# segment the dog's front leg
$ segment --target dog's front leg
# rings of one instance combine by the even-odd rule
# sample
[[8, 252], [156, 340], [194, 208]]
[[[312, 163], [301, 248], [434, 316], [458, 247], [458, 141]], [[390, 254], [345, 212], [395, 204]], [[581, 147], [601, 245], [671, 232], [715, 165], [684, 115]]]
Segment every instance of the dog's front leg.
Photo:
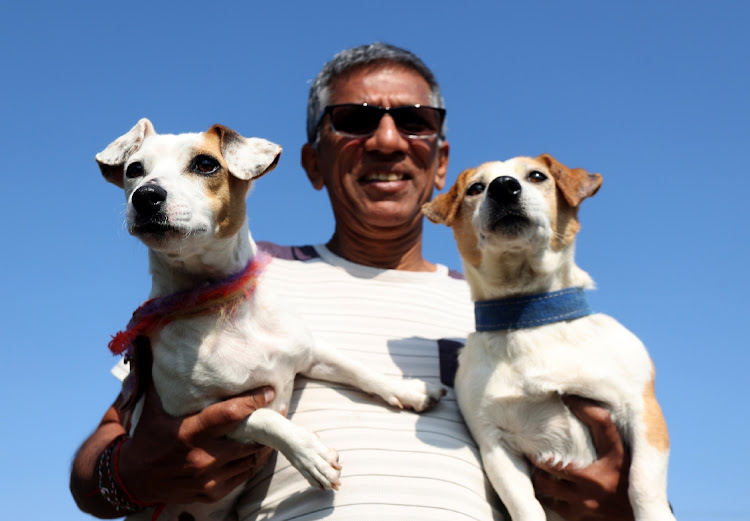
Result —
[[637, 521], [676, 521], [669, 505], [667, 495], [667, 474], [669, 450], [669, 444], [666, 428], [660, 408], [654, 407], [655, 397], [650, 407], [647, 403], [645, 417], [649, 421], [645, 422], [640, 419], [633, 419], [631, 446], [632, 456], [629, 478], [629, 497]]
[[390, 405], [401, 408], [406, 407], [420, 412], [435, 405], [446, 392], [441, 386], [415, 379], [404, 379], [388, 377], [373, 371], [365, 365], [350, 358], [329, 347], [317, 345], [312, 348], [312, 364], [308, 369], [302, 372], [305, 376], [316, 379], [347, 384], [371, 394], [377, 395], [384, 399]]
[[289, 461], [307, 480], [312, 486], [323, 489], [338, 489], [341, 466], [338, 463], [338, 452], [324, 445], [314, 433], [296, 425], [281, 414], [270, 409], [262, 408], [254, 412], [228, 435], [233, 439], [246, 443], [255, 442], [272, 447], [281, 452]]
[[488, 478], [514, 521], [546, 521], [547, 517], [543, 507], [536, 498], [530, 476], [530, 465], [523, 457], [509, 452], [496, 437], [492, 440], [478, 440], [483, 465]]

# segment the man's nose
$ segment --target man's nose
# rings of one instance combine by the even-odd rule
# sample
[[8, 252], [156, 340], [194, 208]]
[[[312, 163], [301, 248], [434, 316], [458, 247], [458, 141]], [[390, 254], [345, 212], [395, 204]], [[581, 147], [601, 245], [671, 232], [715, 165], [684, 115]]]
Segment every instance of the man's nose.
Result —
[[399, 131], [393, 118], [390, 114], [384, 114], [380, 120], [378, 126], [372, 136], [365, 143], [366, 148], [372, 150], [377, 150], [381, 152], [388, 153], [399, 151], [406, 151], [408, 148], [408, 140]]

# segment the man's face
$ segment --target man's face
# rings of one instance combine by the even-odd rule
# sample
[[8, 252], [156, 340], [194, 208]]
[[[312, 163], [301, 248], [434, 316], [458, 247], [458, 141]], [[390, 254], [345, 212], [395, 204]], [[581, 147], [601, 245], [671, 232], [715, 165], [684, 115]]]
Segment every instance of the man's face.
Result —
[[[374, 133], [370, 137], [352, 138], [339, 135], [331, 129], [328, 115], [321, 124], [317, 150], [303, 150], [303, 164], [313, 185], [318, 189], [327, 188], [338, 227], [345, 226], [360, 234], [382, 233], [386, 229], [421, 226], [421, 206], [430, 200], [434, 188], [440, 189], [444, 186], [447, 167], [449, 145], [444, 141], [440, 143], [437, 137], [422, 139], [407, 138], [399, 132], [391, 116], [385, 113]], [[430, 86], [416, 71], [396, 65], [386, 64], [356, 69], [338, 78], [331, 84], [329, 104], [360, 103], [389, 107], [419, 104], [432, 106]]]

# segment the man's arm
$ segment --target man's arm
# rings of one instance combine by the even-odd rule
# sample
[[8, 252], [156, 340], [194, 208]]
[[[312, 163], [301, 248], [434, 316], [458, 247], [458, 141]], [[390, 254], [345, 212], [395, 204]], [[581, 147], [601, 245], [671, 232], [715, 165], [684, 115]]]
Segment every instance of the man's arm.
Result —
[[[237, 424], [259, 407], [263, 407], [273, 399], [273, 389], [261, 388], [210, 406], [195, 415], [175, 418], [166, 414], [154, 389], [151, 385], [147, 392], [141, 417], [132, 437], [122, 444], [119, 457], [118, 474], [131, 497], [144, 504], [204, 502], [216, 501], [256, 473], [272, 453], [272, 449], [252, 444], [245, 444], [224, 438]], [[83, 511], [101, 519], [123, 517], [99, 493], [99, 479], [96, 467], [100, 454], [118, 436], [125, 433], [122, 416], [119, 411], [121, 400], [119, 396], [114, 404], [108, 409], [94, 433], [83, 443], [75, 456], [71, 471], [70, 488], [78, 507]]]
[[620, 521], [631, 521], [635, 518], [628, 497], [630, 457], [624, 446], [620, 435], [607, 410], [590, 400], [574, 396], [567, 396], [563, 399], [572, 412], [586, 425], [590, 432], [597, 451], [597, 460], [586, 468], [578, 469], [572, 466], [564, 467], [539, 464], [532, 477], [539, 501], [570, 521], [592, 521], [597, 520]]
[[122, 517], [104, 498], [98, 491], [99, 487], [96, 466], [98, 458], [108, 444], [121, 434], [125, 433], [118, 410], [122, 399], [119, 395], [113, 405], [108, 408], [96, 430], [81, 446], [75, 456], [72, 466], [70, 482], [70, 488], [74, 499], [81, 510], [96, 517], [108, 519]]

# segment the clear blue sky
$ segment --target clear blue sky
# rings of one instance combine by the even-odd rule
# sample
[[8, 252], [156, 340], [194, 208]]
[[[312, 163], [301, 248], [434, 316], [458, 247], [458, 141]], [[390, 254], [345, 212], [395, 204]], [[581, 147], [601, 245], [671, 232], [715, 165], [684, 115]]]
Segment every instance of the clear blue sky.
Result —
[[[324, 193], [312, 191], [299, 165], [308, 84], [325, 61], [342, 48], [382, 39], [417, 52], [436, 73], [447, 101], [451, 155], [449, 182], [463, 169], [490, 160], [549, 152], [564, 163], [604, 174], [603, 189], [583, 206], [577, 260], [599, 283], [591, 298], [596, 309], [614, 315], [644, 340], [657, 366], [657, 390], [673, 437], [669, 495], [680, 521], [748, 520], [748, 408], [743, 399], [748, 371], [748, 217], [750, 130], [750, 3], [742, 1], [524, 2], [489, 1], [459, 2], [385, 0], [371, 3], [334, 2], [3, 2], [1, 17], [0, 142], [3, 172], [1, 219], [3, 226], [0, 332], [3, 427], [0, 431], [0, 497], [4, 520], [83, 520], [66, 491], [71, 455], [118, 392], [106, 343], [149, 292], [145, 250], [123, 227], [124, 196], [101, 178], [93, 156], [145, 115], [161, 133], [200, 131], [219, 121], [247, 136], [263, 136], [285, 147], [278, 169], [258, 182], [248, 201], [253, 236], [287, 244], [326, 242], [333, 223]], [[450, 231], [428, 224], [425, 250], [430, 259], [460, 268]]]

